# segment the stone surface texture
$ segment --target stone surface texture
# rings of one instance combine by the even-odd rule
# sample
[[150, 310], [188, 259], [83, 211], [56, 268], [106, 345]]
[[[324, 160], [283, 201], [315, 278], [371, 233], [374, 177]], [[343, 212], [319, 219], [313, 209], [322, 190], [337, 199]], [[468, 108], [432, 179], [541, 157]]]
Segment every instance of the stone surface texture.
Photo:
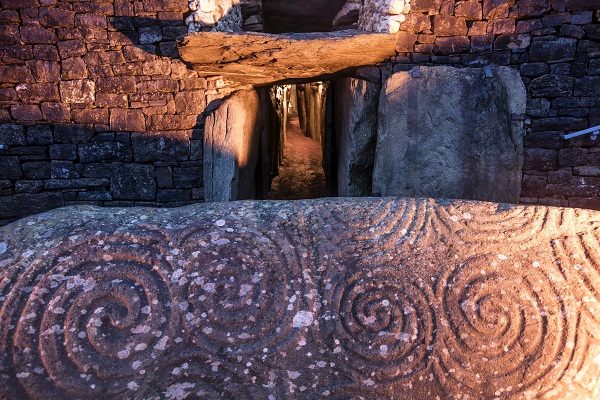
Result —
[[110, 210], [84, 206], [65, 208], [24, 219], [0, 229], [0, 398], [211, 399], [282, 399], [429, 399], [442, 398], [591, 399], [600, 397], [598, 290], [600, 286], [600, 214], [593, 211], [484, 203], [384, 198], [285, 202], [244, 202], [198, 205], [169, 210], [135, 208]]
[[190, 32], [210, 31], [215, 32], [237, 32], [262, 30], [262, 22], [261, 7], [262, 1], [256, 0], [189, 0], [189, 7], [192, 12], [186, 19], [186, 23]]
[[367, 31], [391, 33], [398, 32], [402, 24], [406, 19], [405, 14], [408, 14], [411, 8], [411, 1], [399, 0], [364, 0], [359, 12], [358, 24], [358, 28]]
[[252, 90], [235, 92], [229, 97], [214, 111], [207, 116], [203, 149], [204, 193], [206, 201], [226, 201], [255, 198], [255, 174], [258, 157], [259, 138], [263, 128], [260, 119], [260, 100], [256, 91]]
[[[347, 30], [327, 33], [295, 33], [275, 35], [271, 34], [249, 33], [243, 34], [216, 32], [200, 32], [187, 35], [177, 46], [183, 60], [193, 64], [194, 70], [203, 76], [220, 75], [230, 80], [257, 85], [265, 85], [288, 80], [308, 79], [313, 80], [330, 77], [335, 73], [357, 67], [379, 63], [395, 55], [395, 35], [371, 33], [355, 30]], [[369, 48], [368, 53], [363, 50]]]
[[400, 72], [391, 76], [382, 89], [380, 100], [376, 155], [373, 176], [373, 192], [384, 196], [395, 195], [417, 197], [434, 197], [511, 202], [518, 202], [522, 175], [523, 143], [523, 116], [525, 112], [526, 92], [519, 74], [512, 69], [502, 67], [490, 68], [488, 78], [483, 68], [465, 70], [448, 67], [421, 67], [418, 73]]
[[372, 179], [377, 137], [377, 114], [381, 85], [366, 80], [353, 78], [338, 79], [335, 88], [335, 101], [338, 106], [335, 117], [336, 123], [338, 158], [338, 195], [344, 197], [353, 197], [370, 196], [372, 192]]

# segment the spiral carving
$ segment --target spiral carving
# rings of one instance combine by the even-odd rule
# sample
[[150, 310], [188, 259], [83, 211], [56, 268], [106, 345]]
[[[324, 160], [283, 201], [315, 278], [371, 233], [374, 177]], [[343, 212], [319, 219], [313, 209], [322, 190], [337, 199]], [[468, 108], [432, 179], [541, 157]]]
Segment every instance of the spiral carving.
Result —
[[435, 338], [435, 323], [433, 310], [430, 305], [432, 297], [428, 287], [408, 280], [392, 267], [380, 266], [372, 269], [365, 268], [349, 276], [340, 275], [327, 280], [324, 284], [333, 288], [324, 291], [324, 297], [328, 299], [324, 314], [326, 339], [333, 353], [346, 360], [345, 366], [352, 369], [353, 374], [359, 374], [369, 382], [397, 379], [413, 375], [427, 366], [427, 360]]
[[[98, 238], [85, 238], [77, 244], [67, 243], [59, 246], [45, 257], [37, 259], [15, 285], [5, 305], [10, 311], [10, 319], [16, 322], [14, 332], [13, 366], [24, 390], [33, 398], [42, 394], [48, 398], [58, 398], [66, 396], [89, 397], [125, 395], [133, 385], [144, 379], [144, 372], [168, 346], [178, 328], [178, 316], [170, 306], [174, 296], [167, 282], [173, 270], [161, 253], [157, 238], [143, 238], [107, 236]], [[24, 291], [31, 293], [25, 303], [17, 297]]]
[[145, 393], [139, 398], [161, 398], [174, 400], [181, 399], [199, 399], [206, 400], [227, 399], [234, 400], [238, 399], [259, 400], [268, 398], [265, 388], [271, 384], [268, 380], [267, 374], [255, 363], [231, 363], [227, 361], [193, 349], [179, 349], [170, 358], [164, 359], [159, 372], [155, 380], [155, 389], [149, 393]]
[[[552, 242], [552, 246], [562, 273], [565, 277], [573, 286], [577, 298], [581, 300], [582, 309], [586, 311], [587, 316], [600, 323], [600, 273], [600, 231], [593, 230], [575, 235], [571, 237], [559, 239]], [[592, 333], [596, 334], [595, 329]]]
[[535, 384], [537, 391], [541, 393], [555, 383], [568, 366], [575, 337], [574, 327], [577, 319], [576, 315], [567, 315], [570, 309], [559, 295], [556, 282], [550, 279], [542, 267], [516, 261], [508, 256], [484, 255], [471, 258], [462, 264], [445, 272], [439, 283], [437, 296], [442, 299], [443, 314], [440, 323], [440, 344], [436, 353], [438, 376], [449, 390], [474, 390], [473, 396], [494, 397], [501, 393], [512, 395], [526, 390]]
[[[193, 343], [215, 354], [223, 353], [226, 349], [229, 354], [249, 354], [256, 353], [264, 355], [274, 354], [296, 340], [302, 328], [309, 327], [309, 323], [297, 323], [298, 315], [312, 316], [312, 306], [299, 294], [305, 292], [303, 278], [299, 266], [298, 255], [282, 234], [277, 237], [250, 227], [236, 225], [235, 229], [203, 229], [188, 235], [183, 246], [186, 261], [184, 268], [189, 280], [186, 286], [188, 303], [184, 306], [184, 322]], [[226, 224], [223, 219], [219, 224]]]

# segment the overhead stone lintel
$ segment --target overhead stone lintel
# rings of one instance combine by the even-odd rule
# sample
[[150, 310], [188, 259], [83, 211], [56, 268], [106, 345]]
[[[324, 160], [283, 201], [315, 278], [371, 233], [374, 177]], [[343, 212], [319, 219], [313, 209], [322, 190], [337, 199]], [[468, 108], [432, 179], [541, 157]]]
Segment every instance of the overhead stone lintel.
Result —
[[394, 34], [374, 33], [354, 30], [331, 32], [278, 34], [250, 33], [201, 32], [190, 34], [178, 42], [179, 53], [184, 61], [191, 63], [196, 71], [202, 76], [220, 75], [229, 80], [256, 85], [265, 85], [292, 80], [313, 79], [324, 79], [342, 71], [366, 65], [374, 65], [395, 55], [396, 38]]

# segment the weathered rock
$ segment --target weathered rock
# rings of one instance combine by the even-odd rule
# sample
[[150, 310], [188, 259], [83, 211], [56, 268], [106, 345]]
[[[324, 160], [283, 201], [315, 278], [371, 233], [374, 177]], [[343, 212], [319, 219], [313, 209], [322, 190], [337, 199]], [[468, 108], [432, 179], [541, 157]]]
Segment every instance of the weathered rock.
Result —
[[82, 397], [114, 399], [185, 398], [327, 398], [409, 399], [442, 398], [598, 398], [600, 344], [594, 335], [600, 327], [597, 306], [600, 283], [600, 213], [593, 211], [480, 203], [403, 199], [341, 199], [292, 202], [246, 202], [196, 205], [177, 209], [110, 209], [71, 207], [28, 218], [0, 229], [0, 397], [21, 399]]
[[206, 117], [203, 152], [203, 161], [205, 201], [226, 201], [252, 198], [255, 192], [255, 170], [258, 157], [258, 142], [262, 127], [259, 122], [261, 114], [259, 96], [255, 90], [241, 90], [233, 93], [215, 110]]
[[21, 168], [21, 164], [18, 157], [8, 156], [2, 155], [0, 158], [0, 175], [4, 179], [9, 179], [13, 180], [20, 179], [24, 176]]
[[13, 146], [26, 145], [26, 140], [24, 131], [23, 126], [15, 124], [0, 124], [0, 144], [7, 146]]
[[154, 170], [153, 166], [149, 165], [135, 164], [123, 164], [114, 168], [114, 171], [110, 181], [110, 189], [115, 199], [132, 200], [154, 200], [156, 192], [156, 184]]
[[552, 40], [537, 40], [532, 43], [530, 48], [529, 57], [532, 62], [538, 61], [543, 62], [557, 62], [573, 60], [576, 52], [577, 43], [577, 39], [573, 38], [552, 38]]
[[379, 123], [375, 164], [373, 176], [373, 192], [382, 195], [418, 196], [472, 199], [512, 202], [519, 202], [523, 143], [522, 116], [525, 112], [526, 95], [524, 86], [517, 72], [509, 68], [499, 67], [491, 69], [493, 77], [486, 77], [483, 69], [458, 69], [450, 67], [420, 68], [420, 77], [413, 78], [407, 71], [393, 74], [382, 90], [379, 107]]
[[391, 34], [368, 33], [360, 31], [338, 31], [327, 33], [283, 34], [279, 35], [256, 33], [239, 34], [216, 32], [201, 32], [188, 35], [178, 45], [182, 59], [193, 64], [195, 70], [202, 76], [219, 75], [233, 81], [258, 85], [265, 85], [292, 79], [310, 79], [311, 81], [325, 79], [340, 71], [366, 65], [373, 65], [395, 55], [395, 36]]
[[356, 197], [372, 195], [372, 175], [374, 162], [377, 131], [377, 112], [381, 85], [367, 81], [353, 78], [345, 78], [336, 80], [335, 94], [336, 114], [336, 135], [338, 155], [338, 195], [343, 197], [350, 196]]
[[547, 74], [532, 80], [530, 84], [532, 94], [535, 96], [546, 97], [570, 96], [572, 92], [574, 80], [572, 77], [563, 75]]
[[152, 133], [144, 132], [134, 132], [131, 137], [133, 149], [134, 158], [136, 162], [161, 161], [183, 161], [188, 159], [190, 150], [190, 141], [188, 133], [184, 131], [165, 131]]
[[98, 142], [79, 145], [78, 154], [79, 152], [79, 159], [81, 163], [105, 162], [120, 161], [131, 161], [132, 157], [132, 149], [130, 143], [112, 142]]

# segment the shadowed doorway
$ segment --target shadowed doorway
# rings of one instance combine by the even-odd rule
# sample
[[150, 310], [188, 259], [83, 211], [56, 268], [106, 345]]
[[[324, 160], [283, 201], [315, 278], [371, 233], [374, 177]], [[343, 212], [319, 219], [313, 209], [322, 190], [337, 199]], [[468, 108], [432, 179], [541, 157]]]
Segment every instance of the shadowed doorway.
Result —
[[332, 185], [332, 161], [335, 156], [333, 149], [332, 121], [328, 117], [332, 113], [327, 109], [331, 107], [330, 82], [312, 82], [299, 84], [273, 86], [270, 92], [274, 115], [269, 118], [269, 131], [268, 146], [272, 180], [268, 195], [268, 199], [283, 199], [287, 200], [324, 197], [335, 195]]

